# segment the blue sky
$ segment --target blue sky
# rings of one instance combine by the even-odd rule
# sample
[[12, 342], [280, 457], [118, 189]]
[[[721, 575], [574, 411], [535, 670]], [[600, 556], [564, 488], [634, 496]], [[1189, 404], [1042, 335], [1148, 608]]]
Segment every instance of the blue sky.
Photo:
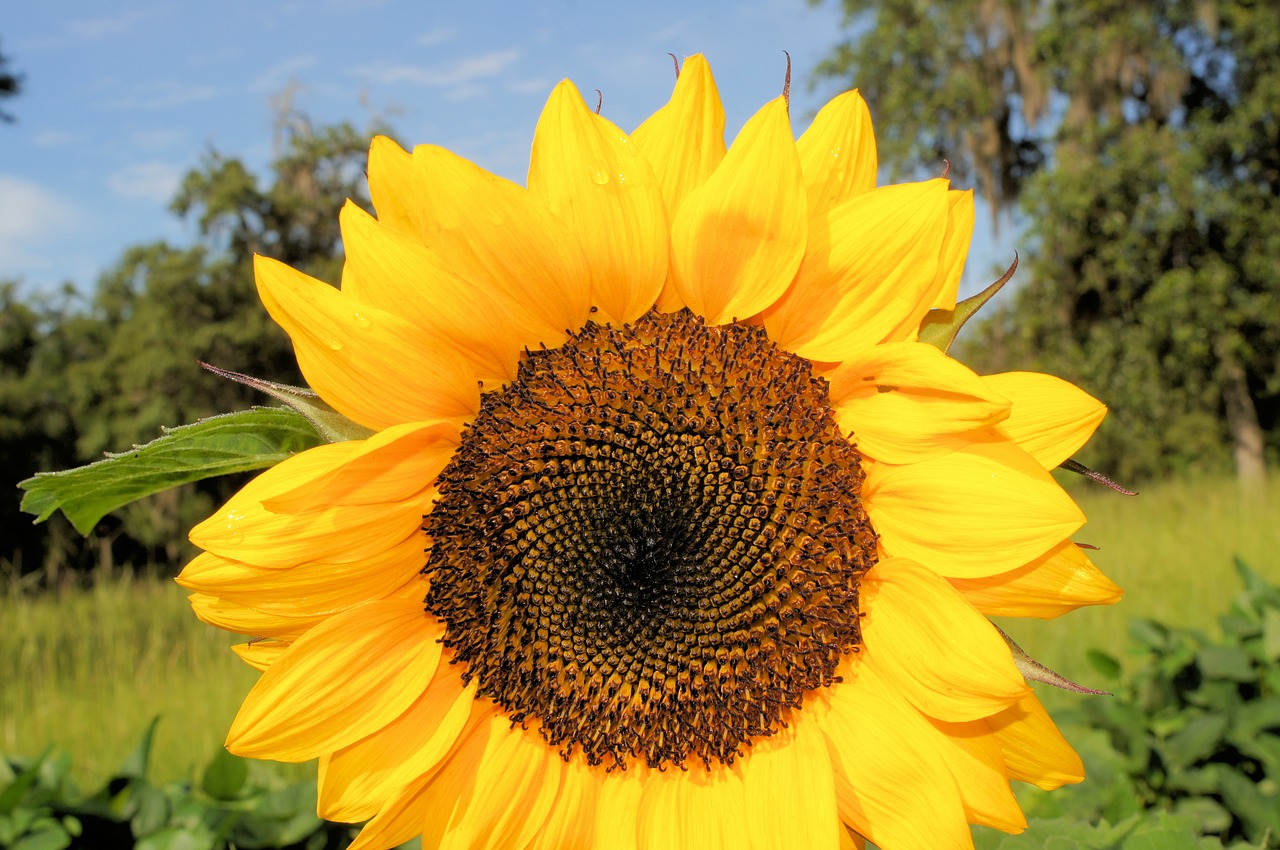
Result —
[[[572, 78], [585, 93], [599, 88], [604, 94], [603, 114], [630, 130], [667, 99], [674, 81], [669, 53], [708, 55], [725, 103], [730, 140], [753, 111], [781, 91], [787, 49], [793, 58], [792, 116], [797, 134], [838, 85], [809, 86], [813, 67], [841, 37], [837, 3], [814, 7], [801, 0], [594, 2], [571, 0], [525, 2], [406, 0], [233, 0], [217, 3], [167, 3], [150, 0], [57, 0], [16, 6], [0, 26], [0, 49], [27, 78], [22, 95], [4, 105], [18, 123], [0, 126], [0, 278], [21, 278], [26, 291], [52, 288], [67, 280], [87, 291], [128, 245], [164, 238], [184, 245], [194, 238], [192, 229], [165, 209], [180, 179], [211, 148], [240, 157], [261, 173], [272, 154], [272, 97], [296, 81], [295, 104], [318, 122], [347, 120], [364, 127], [374, 112], [389, 121], [405, 143], [438, 143], [523, 184], [534, 124], [548, 92], [560, 78]], [[992, 258], [1012, 256], [1011, 234], [993, 244], [981, 209], [965, 290], [989, 282]]]

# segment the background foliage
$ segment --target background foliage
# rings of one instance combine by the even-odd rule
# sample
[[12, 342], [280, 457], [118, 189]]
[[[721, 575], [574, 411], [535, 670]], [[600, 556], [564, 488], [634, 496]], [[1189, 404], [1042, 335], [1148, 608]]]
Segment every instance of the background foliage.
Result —
[[1280, 5], [1246, 0], [1162, 0], [1138, 5], [1117, 0], [958, 0], [841, 0], [850, 33], [819, 69], [822, 76], [861, 86], [876, 116], [882, 163], [897, 171], [938, 173], [945, 158], [962, 184], [972, 180], [994, 211], [1013, 210], [1025, 262], [1015, 297], [967, 338], [957, 353], [983, 371], [1034, 369], [1066, 376], [1106, 401], [1113, 412], [1081, 460], [1130, 480], [1233, 465], [1238, 475], [1256, 481], [1280, 450], [1280, 118]]

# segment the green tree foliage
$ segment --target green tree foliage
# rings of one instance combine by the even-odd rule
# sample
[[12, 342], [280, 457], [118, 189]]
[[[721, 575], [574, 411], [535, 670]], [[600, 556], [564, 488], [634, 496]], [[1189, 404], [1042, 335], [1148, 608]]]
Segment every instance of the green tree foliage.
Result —
[[[14, 286], [0, 287], [5, 309], [0, 331], [0, 398], [5, 400], [1, 453], [23, 459], [9, 468], [19, 481], [36, 470], [74, 467], [159, 436], [161, 429], [266, 401], [259, 393], [201, 370], [198, 361], [290, 383], [302, 383], [288, 339], [261, 307], [253, 280], [252, 259], [255, 253], [275, 257], [335, 284], [343, 262], [337, 212], [349, 197], [367, 208], [369, 204], [363, 173], [369, 135], [347, 124], [319, 128], [291, 115], [266, 187], [239, 159], [212, 152], [185, 179], [171, 207], [197, 225], [200, 243], [185, 248], [159, 242], [131, 247], [101, 279], [87, 306], [67, 300], [58, 307], [22, 303]], [[238, 482], [221, 481], [183, 487], [131, 505], [98, 525], [96, 562], [109, 565], [114, 559], [175, 564], [189, 554], [185, 530], [227, 496]], [[21, 564], [20, 572], [60, 564], [43, 528], [30, 529], [13, 499], [0, 517], [6, 528], [24, 528], [0, 556]]]
[[[14, 97], [21, 92], [23, 81], [23, 75], [9, 71], [9, 58], [0, 52], [0, 100]], [[14, 122], [14, 117], [5, 110], [0, 109], [0, 122]]]
[[1272, 3], [1171, 0], [1139, 5], [1111, 0], [964, 0], [946, 5], [913, 0], [842, 0], [851, 34], [819, 69], [822, 75], [857, 81], [877, 110], [883, 160], [906, 169], [935, 169], [944, 156], [997, 207], [1014, 201], [1024, 218], [1029, 261], [1014, 302], [988, 322], [960, 353], [983, 369], [1038, 368], [1070, 377], [1109, 403], [1114, 413], [1086, 459], [1126, 477], [1146, 477], [1188, 467], [1225, 465], [1231, 457], [1242, 478], [1262, 477], [1265, 455], [1280, 448], [1280, 128], [1275, 106], [1280, 97], [1280, 8]]

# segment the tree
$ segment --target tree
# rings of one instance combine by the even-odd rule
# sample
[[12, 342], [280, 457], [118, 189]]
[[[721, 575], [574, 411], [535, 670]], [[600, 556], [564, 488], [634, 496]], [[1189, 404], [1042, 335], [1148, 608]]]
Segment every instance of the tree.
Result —
[[[255, 252], [274, 257], [336, 285], [343, 258], [337, 212], [348, 198], [369, 208], [364, 172], [369, 135], [347, 124], [318, 128], [296, 117], [284, 134], [266, 186], [238, 159], [210, 151], [199, 168], [187, 174], [172, 205], [176, 213], [196, 219], [200, 244], [184, 247], [157, 242], [129, 247], [115, 266], [103, 274], [86, 308], [56, 310], [23, 303], [12, 286], [0, 287], [0, 397], [14, 414], [0, 419], [0, 457], [22, 457], [21, 471], [72, 467], [158, 436], [162, 428], [265, 402], [257, 392], [201, 370], [198, 361], [293, 384], [302, 383], [287, 335], [273, 323], [259, 302], [251, 268]], [[191, 553], [184, 542], [186, 530], [238, 487], [239, 481], [209, 481], [163, 493], [123, 509], [118, 516], [103, 521], [97, 533], [100, 564], [116, 559], [173, 565]], [[53, 548], [36, 557], [27, 542], [13, 557], [27, 570], [50, 564]]]
[[1161, 0], [1153, 3], [975, 0], [944, 4], [891, 0], [876, 3], [843, 0], [853, 35], [821, 66], [822, 75], [856, 78], [879, 110], [885, 160], [932, 170], [946, 156], [996, 205], [1014, 203], [1025, 218], [1030, 271], [1011, 307], [992, 319], [966, 354], [986, 369], [1034, 366], [1068, 375], [1111, 403], [1115, 415], [1095, 451], [1110, 468], [1139, 477], [1213, 461], [1229, 448], [1243, 479], [1259, 479], [1280, 435], [1280, 141], [1280, 63], [1280, 6], [1244, 2]]
[[[23, 82], [23, 75], [8, 70], [9, 62], [8, 57], [0, 52], [0, 100], [11, 98], [16, 96], [20, 93]], [[0, 121], [10, 123], [15, 120], [13, 115], [0, 108]]]

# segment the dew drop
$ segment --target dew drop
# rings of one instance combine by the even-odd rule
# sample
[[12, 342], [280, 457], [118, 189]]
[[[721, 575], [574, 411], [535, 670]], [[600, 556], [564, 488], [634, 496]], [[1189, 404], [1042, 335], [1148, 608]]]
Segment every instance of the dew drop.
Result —
[[602, 170], [598, 170], [593, 174], [592, 181], [599, 185], [605, 185], [609, 182], [610, 178], [608, 173]]
[[370, 321], [368, 317], [356, 311], [353, 315], [353, 321], [356, 326], [361, 327], [369, 327]]
[[330, 339], [328, 344], [331, 349], [337, 351], [343, 349], [343, 342], [339, 339], [335, 337]]

